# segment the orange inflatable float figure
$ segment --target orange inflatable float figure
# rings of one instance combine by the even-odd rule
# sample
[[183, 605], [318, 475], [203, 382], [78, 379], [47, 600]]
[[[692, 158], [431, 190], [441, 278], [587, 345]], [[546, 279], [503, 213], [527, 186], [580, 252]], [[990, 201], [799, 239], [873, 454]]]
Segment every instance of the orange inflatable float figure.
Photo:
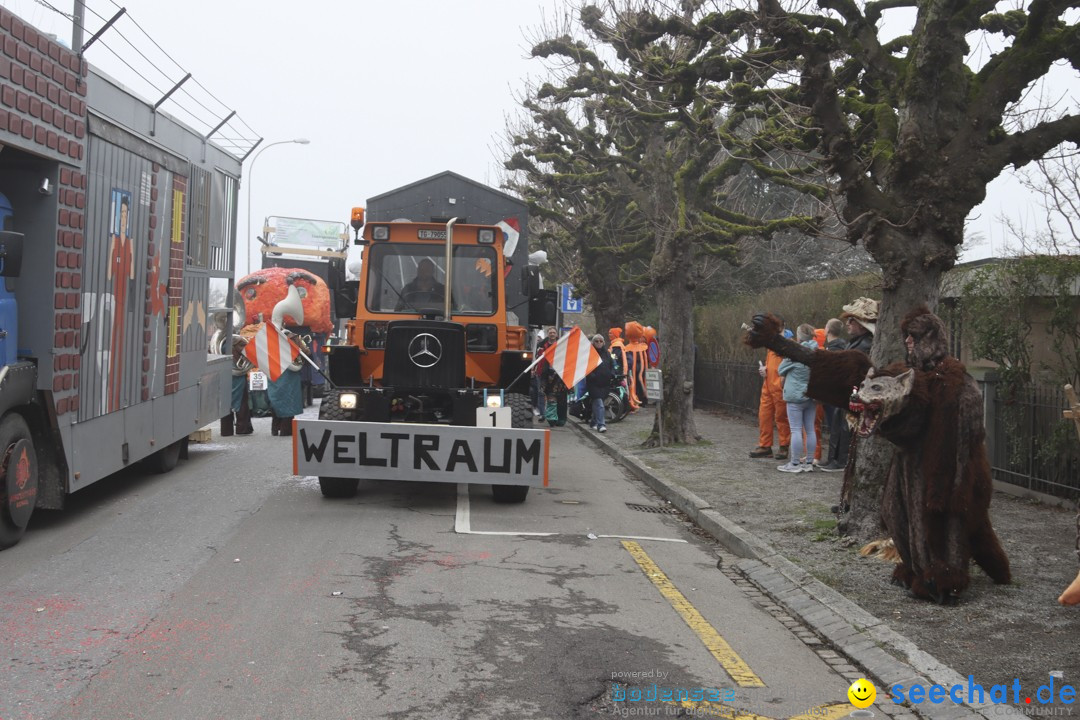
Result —
[[[243, 277], [237, 282], [236, 289], [243, 298], [245, 306], [245, 325], [257, 324], [271, 319], [274, 307], [286, 297], [290, 285], [297, 287], [303, 307], [303, 324], [315, 333], [331, 333], [334, 329], [331, 318], [329, 289], [321, 278], [303, 269], [275, 267], [257, 270]], [[286, 313], [282, 321], [288, 326], [301, 325]]]

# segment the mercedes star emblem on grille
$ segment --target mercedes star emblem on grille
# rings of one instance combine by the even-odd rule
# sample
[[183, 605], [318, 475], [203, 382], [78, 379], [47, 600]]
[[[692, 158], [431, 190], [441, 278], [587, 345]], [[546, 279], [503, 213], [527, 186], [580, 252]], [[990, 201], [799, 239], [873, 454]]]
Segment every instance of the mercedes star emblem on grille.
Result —
[[428, 333], [421, 333], [414, 337], [408, 347], [408, 354], [412, 362], [417, 366], [423, 368], [429, 368], [438, 363], [441, 358], [442, 348], [440, 341], [435, 336]]

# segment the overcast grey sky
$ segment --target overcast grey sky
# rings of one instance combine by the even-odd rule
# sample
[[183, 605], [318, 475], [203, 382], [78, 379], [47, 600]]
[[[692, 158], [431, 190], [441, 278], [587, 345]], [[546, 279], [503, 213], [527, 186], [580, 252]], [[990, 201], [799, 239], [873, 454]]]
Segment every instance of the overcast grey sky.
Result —
[[[528, 59], [529, 39], [562, 2], [550, 0], [541, 4], [511, 0], [398, 0], [389, 3], [352, 0], [309, 0], [305, 2], [226, 0], [118, 0], [132, 17], [118, 22], [87, 54], [89, 61], [152, 103], [186, 71], [250, 125], [263, 144], [299, 138], [310, 139], [309, 145], [284, 144], [269, 148], [245, 164], [238, 220], [242, 255], [246, 239], [247, 197], [250, 186], [252, 224], [257, 230], [268, 214], [348, 222], [350, 207], [365, 204], [367, 198], [448, 169], [481, 182], [498, 185], [500, 160], [497, 155], [507, 116], [517, 114], [515, 100], [528, 79], [544, 73], [540, 61]], [[964, 261], [1000, 253], [1004, 232], [997, 218], [1002, 212], [1037, 223], [1016, 183], [1001, 178], [992, 186], [989, 200], [973, 212], [970, 228], [986, 240], [965, 250]], [[0, 0], [2, 4], [35, 26], [70, 41], [72, 23], [44, 5], [46, 0]], [[87, 37], [119, 8], [113, 0], [87, 0]], [[138, 31], [133, 18], [184, 70], [177, 68]], [[207, 130], [168, 103], [163, 109], [197, 129]], [[222, 117], [226, 112], [192, 87], [194, 95]], [[47, 0], [62, 12], [71, 13], [72, 0]], [[208, 120], [213, 118], [186, 96], [176, 96]], [[130, 39], [150, 60], [142, 58], [118, 34]], [[171, 83], [148, 62], [161, 67]], [[113, 51], [135, 68], [120, 63]]]

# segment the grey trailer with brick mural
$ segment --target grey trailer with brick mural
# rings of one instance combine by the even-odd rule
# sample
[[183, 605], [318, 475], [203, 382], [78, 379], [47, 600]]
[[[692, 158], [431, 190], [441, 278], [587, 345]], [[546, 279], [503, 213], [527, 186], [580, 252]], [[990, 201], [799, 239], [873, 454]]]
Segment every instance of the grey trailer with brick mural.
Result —
[[233, 287], [237, 202], [242, 160], [96, 71], [76, 54], [0, 7], [0, 329], [0, 550], [19, 541], [35, 508], [62, 509], [65, 496], [140, 461], [155, 471], [168, 472], [185, 452], [188, 435], [229, 413], [232, 359], [214, 352], [208, 338], [228, 318]]

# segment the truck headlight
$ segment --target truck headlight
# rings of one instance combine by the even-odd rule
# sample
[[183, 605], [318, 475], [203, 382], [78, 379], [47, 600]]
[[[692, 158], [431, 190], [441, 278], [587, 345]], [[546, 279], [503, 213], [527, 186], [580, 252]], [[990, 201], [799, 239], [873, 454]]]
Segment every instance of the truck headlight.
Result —
[[490, 391], [486, 389], [484, 391], [483, 401], [486, 408], [500, 408], [504, 406], [503, 390], [494, 390]]
[[387, 321], [368, 321], [364, 323], [364, 345], [365, 349], [384, 349], [386, 343]]
[[357, 407], [358, 397], [356, 393], [350, 393], [342, 393], [339, 397], [339, 405], [341, 409], [348, 410], [352, 410]]

